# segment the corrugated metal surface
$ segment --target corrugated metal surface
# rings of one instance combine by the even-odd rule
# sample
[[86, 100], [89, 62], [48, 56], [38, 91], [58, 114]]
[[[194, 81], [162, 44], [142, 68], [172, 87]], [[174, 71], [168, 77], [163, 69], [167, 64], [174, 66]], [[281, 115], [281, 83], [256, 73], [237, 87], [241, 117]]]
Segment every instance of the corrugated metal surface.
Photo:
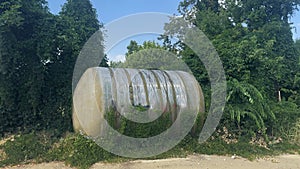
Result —
[[[204, 112], [204, 100], [201, 88], [195, 78], [188, 73], [180, 71], [147, 70], [137, 69], [128, 69], [118, 68], [114, 69], [98, 67], [88, 69], [83, 75], [78, 83], [73, 95], [73, 118], [74, 130], [82, 132], [90, 136], [99, 136], [103, 130], [103, 122], [105, 113], [109, 111], [114, 110], [129, 120], [140, 123], [148, 123], [153, 121], [160, 117], [163, 113], [171, 113], [171, 117], [173, 122], [175, 121], [179, 112], [185, 112], [189, 111], [196, 112]], [[141, 108], [145, 111], [136, 111]]]

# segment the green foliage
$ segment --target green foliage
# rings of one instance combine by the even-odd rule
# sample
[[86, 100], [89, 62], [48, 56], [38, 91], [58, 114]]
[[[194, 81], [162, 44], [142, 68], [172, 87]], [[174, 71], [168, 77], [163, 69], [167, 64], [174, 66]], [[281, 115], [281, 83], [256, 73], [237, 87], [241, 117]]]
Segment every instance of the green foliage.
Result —
[[172, 52], [166, 50], [167, 48], [158, 44], [153, 41], [145, 41], [142, 45], [138, 45], [136, 41], [131, 41], [129, 45], [127, 47], [128, 50], [126, 54], [126, 59], [124, 63], [112, 63], [113, 67], [133, 68], [140, 69], [150, 69], [171, 70], [180, 70], [189, 71], [185, 63]]
[[0, 162], [0, 166], [10, 165], [14, 165], [16, 164], [32, 162], [33, 160], [38, 161], [45, 156], [47, 152], [50, 148], [50, 142], [45, 141], [45, 139], [41, 135], [37, 135], [33, 133], [29, 134], [15, 136], [11, 138], [3, 145], [0, 148], [1, 149], [5, 152], [6, 156], [4, 160]]
[[[159, 118], [152, 122], [144, 124], [140, 123], [133, 122], [123, 117], [117, 112], [116, 112], [112, 110], [105, 114], [105, 119], [107, 119], [108, 123], [112, 126], [119, 132], [122, 134], [132, 137], [137, 138], [145, 138], [155, 136], [161, 133], [167, 129], [172, 125], [171, 113], [166, 112], [162, 114]], [[141, 111], [145, 111], [146, 110], [143, 106], [143, 108], [139, 107], [133, 107], [133, 109], [138, 111], [133, 111], [133, 113], [137, 113]]]
[[282, 137], [284, 140], [294, 142], [295, 139], [297, 139], [297, 131], [299, 123], [300, 116], [300, 112], [298, 106], [295, 104], [290, 102], [284, 101], [279, 103], [272, 105], [272, 109], [275, 114], [277, 118], [272, 124], [271, 127], [275, 136], [278, 137]]
[[20, 12], [21, 4], [20, 0], [15, 0], [17, 1], [0, 1], [0, 14], [1, 12], [0, 19], [0, 26], [5, 26], [3, 25], [12, 26], [20, 26], [23, 22], [24, 18], [21, 15], [21, 10]]
[[[3, 135], [8, 132], [40, 130], [47, 129], [53, 129], [62, 133], [68, 130], [72, 130], [71, 113], [72, 115], [72, 78], [75, 62], [81, 49], [90, 36], [94, 34], [102, 26], [97, 19], [96, 12], [89, 0], [73, 0], [67, 1], [59, 15], [56, 16], [50, 13], [45, 0], [33, 0], [23, 1], [19, 0], [9, 1], [2, 0], [0, 3], [0, 18], [1, 22], [0, 29], [0, 122], [0, 133]], [[100, 66], [107, 66], [107, 58], [104, 59]]]
[[21, 135], [10, 138], [7, 142], [0, 146], [0, 150], [5, 153], [5, 159], [0, 162], [0, 166], [3, 166], [21, 164], [32, 162], [42, 162], [59, 161], [63, 161], [67, 164], [72, 166], [84, 169], [88, 168], [95, 163], [105, 160], [114, 158], [114, 156], [104, 150], [94, 142], [90, 140], [79, 134], [70, 134], [63, 138], [58, 142], [56, 137], [51, 137], [52, 133], [34, 133]]
[[[173, 150], [152, 158], [183, 157], [190, 153], [217, 154], [221, 155], [236, 154], [240, 156], [253, 159], [258, 155], [272, 155], [282, 153], [291, 153], [300, 148], [294, 143], [299, 143], [300, 69], [300, 40], [294, 42], [292, 38], [291, 26], [288, 18], [292, 16], [300, 2], [299, 0], [262, 0], [242, 1], [228, 0], [219, 5], [216, 0], [185, 0], [180, 3], [179, 10], [187, 20], [200, 29], [211, 39], [223, 63], [229, 83], [227, 105], [221, 126], [229, 126], [230, 132], [237, 132], [241, 135], [236, 143], [228, 143], [220, 136], [214, 136], [212, 140], [200, 145], [190, 134], [178, 145]], [[58, 15], [54, 15], [50, 13], [45, 0], [0, 0], [0, 131], [1, 135], [18, 131], [53, 130], [55, 134], [49, 136], [33, 133], [16, 136], [0, 146], [0, 156], [2, 160], [2, 150], [5, 154], [5, 159], [1, 161], [0, 166], [30, 162], [53, 161], [64, 161], [68, 164], [81, 168], [87, 168], [97, 162], [105, 160], [116, 161], [121, 159], [105, 151], [90, 140], [78, 134], [71, 134], [57, 142], [57, 137], [68, 130], [72, 130], [71, 118], [72, 106], [72, 91], [71, 87], [73, 68], [78, 55], [84, 44], [92, 34], [99, 30], [102, 25], [97, 19], [96, 12], [89, 0], [68, 0]], [[189, 71], [181, 65], [187, 65], [201, 85], [205, 94], [207, 110], [209, 105], [210, 85], [205, 68], [193, 51], [180, 42], [172, 44], [169, 37], [163, 37], [163, 46], [153, 42], [144, 42], [141, 46], [134, 41], [129, 44], [125, 63], [118, 63], [113, 66], [135, 68], [184, 70]], [[112, 126], [125, 135], [136, 137], [148, 137], [161, 133], [172, 124], [170, 114], [166, 113], [153, 123], [145, 124], [134, 123], [111, 111], [106, 114], [106, 118]], [[249, 143], [249, 136], [258, 136], [260, 135], [270, 138], [269, 150]], [[179, 28], [170, 24], [166, 26], [167, 31], [177, 35], [184, 32]], [[271, 139], [282, 138], [284, 142], [277, 144], [273, 144]], [[197, 122], [202, 126], [203, 116], [199, 116]], [[104, 59], [100, 66], [107, 66], [107, 58]], [[147, 110], [143, 107], [134, 107], [142, 111]]]
[[196, 148], [196, 152], [200, 154], [217, 155], [231, 155], [235, 154], [238, 156], [239, 156], [252, 160], [256, 159], [259, 155], [262, 156], [271, 155], [271, 153], [269, 152], [264, 148], [253, 145], [248, 144], [250, 143], [245, 142], [241, 142], [230, 144], [226, 144], [224, 141], [220, 140], [216, 140], [211, 142], [205, 143], [203, 145], [199, 145], [197, 149]]
[[[14, 137], [7, 141], [4, 145], [0, 146], [0, 152], [4, 152], [6, 159], [0, 162], [1, 167], [12, 165], [28, 163], [29, 162], [40, 162], [63, 161], [67, 164], [73, 167], [85, 169], [89, 168], [95, 163], [104, 161], [111, 162], [117, 162], [127, 161], [132, 159], [118, 157], [104, 150], [93, 141], [79, 134], [68, 134], [59, 140], [51, 134], [39, 133], [32, 133]], [[231, 155], [235, 154], [248, 159], [253, 160], [259, 157], [274, 155], [279, 155], [285, 153], [295, 153], [295, 150], [299, 149], [299, 146], [285, 142], [269, 145], [268, 149], [254, 144], [250, 144], [246, 141], [241, 141], [234, 143], [225, 142], [221, 137], [217, 137], [214, 133], [214, 136], [206, 142], [202, 144], [198, 143], [197, 138], [194, 138], [190, 135], [186, 136], [177, 146], [165, 153], [146, 159], [149, 160], [153, 159], [176, 158], [180, 157], [183, 158], [190, 154], [194, 153], [212, 155]], [[0, 158], [2, 158], [2, 154], [0, 154]]]
[[48, 156], [50, 156], [52, 160], [54, 160], [65, 161], [65, 162], [73, 167], [77, 167], [79, 168], [86, 169], [93, 165], [94, 163], [115, 157], [113, 155], [109, 153], [104, 150], [93, 141], [79, 134], [72, 134], [70, 135], [69, 135], [63, 140], [59, 142], [57, 147], [51, 150]]
[[[74, 43], [75, 47], [81, 48], [86, 41], [97, 31], [99, 30], [101, 26], [97, 18], [96, 10], [93, 7], [90, 1], [91, 0], [67, 0], [67, 2], [63, 5], [62, 10], [59, 15], [68, 23], [64, 23], [67, 25], [68, 33], [75, 35], [74, 37], [68, 36], [66, 37], [69, 38], [74, 38], [75, 42], [71, 42]], [[79, 52], [78, 48], [76, 52]]]
[[[5, 22], [6, 24], [0, 26], [1, 41], [0, 46], [1, 53], [0, 60], [1, 96], [0, 110], [3, 117], [3, 121], [0, 133], [14, 131], [21, 128], [23, 130], [31, 130], [32, 126], [38, 126], [37, 120], [41, 113], [38, 107], [43, 104], [42, 95], [44, 76], [43, 72], [44, 68], [41, 62], [41, 56], [37, 54], [37, 52], [39, 41], [38, 36], [40, 27], [45, 23], [44, 19], [48, 18], [50, 14], [46, 12], [45, 1], [41, 0], [33, 0], [31, 1], [12, 1], [14, 2], [2, 1], [1, 3], [4, 7], [0, 17], [9, 20], [9, 18], [5, 18], [5, 13], [15, 8], [20, 12], [14, 13], [19, 16], [13, 20], [13, 24], [9, 22]], [[9, 17], [15, 16], [14, 14]]]
[[[199, 1], [193, 0], [183, 0], [179, 6], [179, 11], [183, 16], [187, 20], [193, 25], [203, 31], [207, 37], [211, 40], [217, 51], [223, 63], [228, 82], [228, 91], [227, 106], [222, 121], [221, 126], [228, 126], [232, 132], [238, 131], [242, 137], [259, 134], [272, 136], [276, 134], [284, 134], [275, 129], [284, 123], [292, 125], [293, 119], [287, 119], [277, 112], [277, 107], [280, 101], [288, 101], [292, 104], [295, 103], [299, 105], [299, 84], [298, 86], [299, 59], [298, 42], [294, 43], [292, 36], [291, 27], [288, 18], [292, 16], [300, 3], [300, 0], [284, 1], [277, 0], [263, 1], [226, 1], [221, 4], [216, 4], [218, 1], [210, 0]], [[190, 68], [207, 95], [209, 88], [208, 78], [205, 69], [193, 51], [180, 42], [177, 42], [168, 49], [179, 49], [179, 53]], [[170, 23], [165, 28], [168, 33], [172, 36], [180, 36], [184, 33], [178, 25], [176, 18], [172, 18]], [[282, 111], [289, 111], [290, 107], [282, 107]], [[283, 125], [286, 131], [293, 126]], [[294, 114], [293, 118], [299, 118], [299, 115]], [[296, 109], [291, 110], [295, 113]]]
[[299, 145], [300, 145], [300, 118], [298, 118], [296, 122], [295, 121], [294, 126], [289, 129], [291, 134], [289, 136], [289, 141], [290, 139], [292, 144], [293, 143]]
[[259, 131], [267, 138], [266, 132], [267, 128], [266, 127], [265, 120], [275, 120], [275, 116], [274, 114], [268, 105], [267, 101], [259, 91], [252, 85], [247, 83], [239, 82], [235, 79], [229, 82], [228, 86], [229, 93], [227, 97], [227, 107], [224, 113], [229, 113], [231, 120], [237, 124], [239, 131], [244, 130], [244, 132], [255, 132]]

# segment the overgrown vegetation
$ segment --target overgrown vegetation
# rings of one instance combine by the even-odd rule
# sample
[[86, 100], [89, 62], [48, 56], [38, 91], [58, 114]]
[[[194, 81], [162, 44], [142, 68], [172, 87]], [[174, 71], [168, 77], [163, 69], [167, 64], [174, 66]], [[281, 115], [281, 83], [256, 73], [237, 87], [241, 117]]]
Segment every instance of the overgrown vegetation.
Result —
[[[227, 103], [222, 120], [213, 136], [205, 144], [199, 144], [194, 134], [190, 134], [178, 145], [170, 151], [153, 158], [181, 157], [194, 153], [226, 155], [236, 154], [251, 159], [262, 156], [275, 155], [283, 153], [300, 153], [300, 40], [293, 41], [290, 20], [300, 4], [300, 0], [263, 0], [237, 1], [227, 0], [220, 4], [215, 0], [183, 0], [179, 6], [179, 11], [187, 21], [204, 32], [214, 45], [223, 63], [228, 83], [228, 92]], [[0, 137], [7, 141], [0, 144], [0, 166], [28, 163], [55, 161], [64, 161], [68, 164], [80, 168], [88, 168], [93, 164], [100, 161], [117, 162], [130, 159], [121, 158], [107, 152], [88, 139], [81, 135], [72, 133], [72, 124], [71, 120], [72, 108], [72, 74], [77, 56], [87, 39], [103, 25], [97, 20], [96, 12], [89, 0], [68, 0], [58, 15], [50, 14], [46, 0], [0, 0]], [[170, 40], [172, 36], [180, 36], [181, 29], [176, 23], [176, 16], [166, 27], [166, 33], [171, 36], [161, 36], [162, 45], [154, 42], [144, 42], [141, 46], [134, 41], [129, 44], [125, 63], [111, 63], [117, 67], [172, 69], [177, 68], [183, 62], [187, 65], [202, 87], [205, 95], [206, 110], [209, 110], [210, 100], [210, 82], [204, 66], [194, 52], [187, 46], [181, 42], [174, 43]], [[155, 122], [144, 125], [133, 123], [123, 118], [117, 123], [114, 112], [108, 112], [106, 118], [119, 132], [136, 137], [149, 137], [159, 133], [172, 124], [167, 113]], [[161, 54], [161, 50], [172, 52], [177, 59], [170, 58]], [[108, 66], [106, 57], [100, 66]], [[145, 49], [150, 50], [153, 56], [149, 57]], [[203, 119], [197, 120], [200, 124]]]
[[[132, 160], [127, 158], [119, 157], [104, 150], [94, 142], [79, 134], [74, 134], [70, 133], [61, 139], [51, 138], [49, 133], [32, 133], [28, 134], [20, 135], [9, 138], [6, 143], [2, 144], [0, 147], [0, 167], [17, 164], [37, 163], [53, 161], [63, 161], [68, 165], [82, 169], [86, 169], [98, 162], [104, 162], [117, 163]], [[196, 139], [189, 135], [175, 147], [169, 151], [157, 156], [146, 159], [159, 159], [180, 157], [182, 158], [195, 153], [211, 155], [235, 155], [253, 160], [260, 157], [279, 155], [285, 153], [293, 154], [298, 152], [295, 151], [300, 148], [300, 145], [296, 145], [285, 142], [280, 142], [268, 145], [268, 149], [257, 144], [251, 144], [248, 142], [243, 141], [233, 142], [228, 142], [223, 135], [219, 138], [216, 133], [209, 141], [203, 144], [199, 144]]]
[[[0, 0], [0, 115], [0, 134], [17, 132], [22, 131], [28, 132], [36, 130], [56, 130], [61, 133], [72, 130], [71, 114], [72, 108], [72, 79], [75, 62], [81, 49], [90, 36], [94, 34], [102, 26], [97, 18], [96, 12], [89, 0], [68, 0], [64, 5], [60, 13], [56, 15], [50, 13], [45, 0]], [[101, 66], [108, 66], [105, 58]]]

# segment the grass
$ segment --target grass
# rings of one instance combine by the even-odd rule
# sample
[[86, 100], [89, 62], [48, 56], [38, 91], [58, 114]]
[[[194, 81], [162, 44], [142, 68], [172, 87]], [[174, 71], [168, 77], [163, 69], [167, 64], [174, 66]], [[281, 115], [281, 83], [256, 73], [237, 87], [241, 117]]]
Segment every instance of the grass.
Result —
[[[5, 143], [0, 146], [0, 159], [4, 159], [0, 163], [0, 167], [3, 167], [11, 165], [31, 163], [37, 163], [55, 161], [63, 161], [70, 166], [82, 169], [86, 169], [98, 162], [118, 163], [133, 160], [126, 158], [122, 158], [105, 151], [92, 141], [78, 134], [70, 133], [59, 139], [51, 137], [44, 132], [42, 133], [33, 133], [16, 136], [13, 137]], [[169, 151], [157, 156], [145, 159], [161, 159], [177, 157], [185, 157], [191, 154], [198, 153], [196, 154], [219, 155], [231, 155], [235, 154], [242, 157], [252, 160], [260, 157], [277, 155], [289, 153], [289, 154], [300, 153], [300, 146], [284, 142], [278, 144], [270, 145], [268, 149], [242, 141], [235, 143], [228, 144], [220, 138], [218, 138], [209, 141], [203, 144], [198, 144], [196, 139], [188, 135], [182, 142]]]

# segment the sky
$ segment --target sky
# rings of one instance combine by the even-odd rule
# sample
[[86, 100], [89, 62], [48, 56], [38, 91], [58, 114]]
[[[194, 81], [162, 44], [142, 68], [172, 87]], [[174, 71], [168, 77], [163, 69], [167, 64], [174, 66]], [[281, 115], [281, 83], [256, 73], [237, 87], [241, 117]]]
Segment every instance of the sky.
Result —
[[[132, 14], [144, 12], [159, 12], [172, 14], [177, 13], [177, 10], [179, 3], [182, 0], [91, 0], [92, 3], [94, 8], [96, 8], [99, 19], [102, 23], [106, 24], [118, 18]], [[61, 5], [65, 3], [67, 1], [65, 0], [48, 0], [49, 7], [51, 11], [52, 12], [56, 14], [60, 11]]]
[[[178, 14], [177, 10], [180, 0], [91, 0], [94, 8], [96, 8], [99, 21], [105, 25], [122, 17], [134, 14], [148, 12], [155, 12], [164, 13], [172, 15], [174, 14]], [[124, 40], [119, 43], [113, 48], [107, 52], [108, 57], [110, 61], [120, 61], [118, 60], [124, 61], [125, 57], [125, 54], [127, 50], [126, 48], [130, 42], [130, 40], [135, 40], [140, 44], [145, 41], [156, 41], [159, 35], [153, 34], [149, 34], [145, 35], [137, 36], [129, 38]], [[67, 0], [48, 0], [48, 4], [51, 12], [56, 14], [60, 11], [61, 7]]]
[[[91, 0], [93, 6], [97, 11], [99, 21], [105, 25], [122, 17], [138, 13], [149, 12], [155, 12], [166, 13], [171, 15], [178, 14], [177, 10], [180, 0]], [[113, 48], [107, 52], [109, 59], [114, 61], [119, 60], [123, 60], [126, 52], [126, 46], [129, 44], [130, 40], [136, 40], [139, 44], [146, 40], [152, 41], [157, 39], [158, 35], [152, 35], [148, 34], [150, 35], [138, 36], [132, 37], [122, 41]], [[300, 11], [293, 16], [291, 21], [294, 23], [293, 36], [294, 39], [300, 39]], [[51, 12], [56, 14], [60, 11], [61, 7], [67, 0], [48, 0], [48, 4]]]

